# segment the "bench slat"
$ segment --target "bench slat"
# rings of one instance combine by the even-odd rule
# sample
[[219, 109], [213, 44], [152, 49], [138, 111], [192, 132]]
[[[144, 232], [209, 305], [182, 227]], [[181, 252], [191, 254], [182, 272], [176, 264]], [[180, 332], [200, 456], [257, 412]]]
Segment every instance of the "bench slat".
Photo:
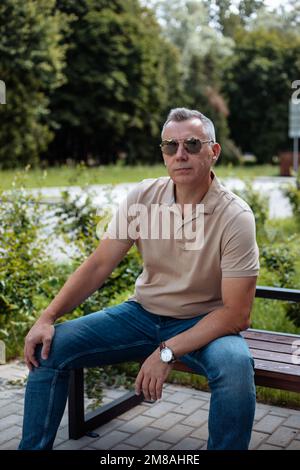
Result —
[[251, 352], [254, 358], [261, 359], [268, 361], [274, 361], [279, 363], [288, 365], [295, 366], [295, 371], [299, 368], [299, 376], [300, 374], [300, 365], [294, 364], [293, 365], [292, 358], [292, 354], [288, 354], [278, 353], [270, 351], [266, 351], [250, 348]]
[[[284, 374], [284, 376], [290, 376], [295, 378], [293, 380], [299, 381], [299, 391], [300, 389], [300, 369], [299, 365], [291, 364], [278, 363], [274, 361], [271, 361], [258, 358], [254, 358], [255, 364], [255, 370], [258, 374], [259, 370], [263, 371], [267, 371], [271, 372], [275, 374]], [[283, 377], [286, 379], [288, 377]]]
[[270, 332], [263, 332], [252, 330], [248, 330], [241, 333], [244, 338], [247, 339], [258, 339], [262, 341], [265, 341], [273, 343], [292, 344], [295, 340], [299, 341], [300, 340], [300, 336], [298, 335], [287, 335]]
[[250, 339], [246, 339], [248, 346], [252, 349], [259, 349], [263, 350], [290, 354], [291, 352], [291, 344], [274, 343], [266, 341], [262, 341], [255, 339]]

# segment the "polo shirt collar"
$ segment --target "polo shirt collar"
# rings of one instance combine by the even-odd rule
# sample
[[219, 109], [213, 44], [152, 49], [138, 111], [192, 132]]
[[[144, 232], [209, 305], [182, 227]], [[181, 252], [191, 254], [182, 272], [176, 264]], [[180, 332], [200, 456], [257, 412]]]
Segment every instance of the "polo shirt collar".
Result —
[[[199, 204], [204, 204], [204, 214], [209, 214], [213, 213], [217, 203], [221, 190], [221, 185], [218, 179], [212, 169], [211, 172], [213, 179], [209, 188], [207, 192], [202, 199]], [[167, 184], [166, 190], [161, 199], [160, 204], [165, 205], [170, 207], [176, 204], [175, 199], [175, 185], [172, 179], [170, 177]], [[200, 212], [203, 212], [201, 209]]]

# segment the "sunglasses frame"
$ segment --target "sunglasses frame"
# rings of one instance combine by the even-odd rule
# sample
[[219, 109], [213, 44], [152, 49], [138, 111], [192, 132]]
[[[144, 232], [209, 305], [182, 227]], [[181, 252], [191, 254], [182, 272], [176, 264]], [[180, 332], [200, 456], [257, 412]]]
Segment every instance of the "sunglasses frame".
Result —
[[[177, 153], [180, 141], [181, 142], [183, 142], [183, 146], [185, 150], [186, 151], [190, 154], [196, 154], [200, 152], [202, 148], [202, 145], [206, 143], [214, 143], [214, 140], [210, 139], [210, 140], [203, 141], [198, 138], [192, 137], [191, 138], [181, 139], [175, 140], [177, 139], [163, 140], [160, 145], [160, 146], [162, 153], [169, 156], [173, 156]], [[200, 143], [201, 144], [199, 149], [195, 152], [191, 152], [186, 148], [186, 144], [187, 144], [191, 141], [196, 141]], [[171, 153], [166, 153], [163, 149], [164, 144], [165, 145], [169, 143], [176, 143], [177, 146], [175, 152], [170, 154]]]

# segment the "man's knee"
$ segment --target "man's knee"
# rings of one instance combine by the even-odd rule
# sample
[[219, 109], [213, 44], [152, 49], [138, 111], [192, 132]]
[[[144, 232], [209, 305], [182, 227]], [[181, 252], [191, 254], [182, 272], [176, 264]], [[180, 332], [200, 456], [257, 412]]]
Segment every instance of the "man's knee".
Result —
[[42, 351], [43, 345], [41, 344], [37, 345], [35, 351], [35, 356], [40, 366], [52, 369], [56, 369], [60, 368], [60, 366], [64, 359], [64, 350], [67, 343], [68, 339], [66, 335], [61, 328], [62, 324], [54, 325], [55, 329], [55, 333], [52, 340], [49, 353], [47, 359], [42, 358]]
[[238, 385], [240, 383], [253, 382], [254, 370], [254, 362], [250, 352], [242, 337], [232, 337], [226, 337], [228, 340], [220, 341], [219, 345], [215, 345], [214, 351], [212, 351], [209, 370], [210, 370], [210, 376], [209, 378], [210, 382], [220, 379], [227, 380]]

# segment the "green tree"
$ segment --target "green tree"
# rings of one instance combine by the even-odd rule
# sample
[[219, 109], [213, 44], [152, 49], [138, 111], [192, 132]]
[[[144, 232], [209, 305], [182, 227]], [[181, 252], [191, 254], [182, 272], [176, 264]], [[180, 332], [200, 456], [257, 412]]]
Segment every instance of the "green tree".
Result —
[[207, 0], [203, 0], [209, 9], [211, 19], [224, 36], [234, 38], [237, 30], [243, 29], [256, 20], [260, 11], [265, 11], [264, 0], [242, 0], [237, 2], [230, 0], [215, 0], [215, 2], [211, 2]]
[[181, 54], [182, 84], [184, 95], [181, 99], [180, 106], [184, 105], [199, 110], [212, 119], [216, 127], [217, 137], [222, 147], [221, 158], [223, 162], [238, 162], [239, 152], [229, 137], [229, 130], [227, 122], [229, 111], [225, 100], [221, 92], [223, 63], [226, 58], [232, 54], [234, 43], [231, 38], [227, 38], [214, 28], [209, 22], [210, 18], [209, 5], [204, 2], [200, 2], [193, 0], [174, 0], [170, 3], [166, 0], [153, 0], [149, 3], [154, 9], [163, 29], [164, 34], [179, 50]]
[[[91, 156], [102, 163], [115, 162], [119, 156], [126, 155], [126, 161], [132, 163], [138, 160], [154, 160], [153, 152], [158, 143], [159, 132], [162, 119], [167, 107], [178, 93], [178, 60], [175, 49], [161, 36], [160, 28], [152, 12], [139, 4], [138, 0], [83, 0], [76, 2], [69, 0], [58, 0], [57, 5], [60, 11], [75, 15], [68, 41], [70, 48], [68, 52], [66, 73], [67, 81], [53, 96], [51, 105], [54, 120], [59, 127], [49, 153], [51, 159], [70, 157], [84, 161]], [[158, 150], [155, 157], [160, 158]]]
[[40, 154], [47, 146], [53, 135], [49, 128], [49, 95], [54, 89], [62, 84], [64, 77], [62, 71], [64, 64], [65, 47], [60, 44], [62, 37], [61, 28], [67, 26], [67, 18], [59, 12], [55, 11], [55, 0], [2, 0], [0, 4], [0, 79], [6, 83], [7, 96], [6, 100], [7, 104], [0, 106], [0, 167], [6, 168], [28, 163], [36, 163]]
[[300, 59], [299, 55], [300, 35], [275, 29], [256, 29], [252, 31], [239, 31], [236, 36], [236, 45], [234, 53], [230, 60], [224, 75], [224, 91], [228, 98], [230, 111], [229, 122], [233, 139], [244, 151], [254, 153], [260, 163], [271, 161], [273, 156], [279, 151], [290, 147], [291, 143], [288, 137], [288, 104], [292, 93], [291, 82], [300, 76]]

